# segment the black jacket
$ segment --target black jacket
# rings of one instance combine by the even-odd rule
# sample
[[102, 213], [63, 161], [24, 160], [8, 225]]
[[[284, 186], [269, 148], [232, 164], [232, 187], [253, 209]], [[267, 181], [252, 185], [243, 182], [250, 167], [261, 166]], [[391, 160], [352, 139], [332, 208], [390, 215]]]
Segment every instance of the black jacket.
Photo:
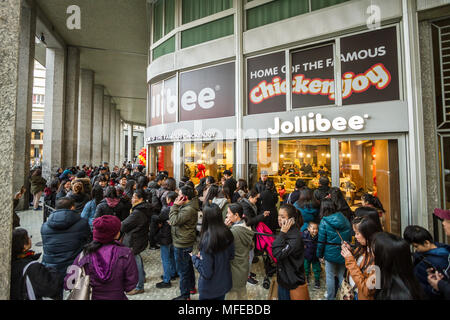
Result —
[[258, 223], [263, 221], [264, 219], [264, 215], [262, 214], [258, 214], [256, 205], [252, 206], [248, 199], [246, 197], [239, 202], [242, 205], [243, 209], [243, 214], [247, 219], [246, 225], [252, 227], [252, 229], [255, 229]]
[[266, 190], [266, 183], [261, 180], [260, 180], [255, 184], [255, 188], [261, 195], [262, 191]]
[[123, 235], [123, 244], [131, 249], [134, 255], [140, 254], [141, 252], [145, 250], [148, 244], [148, 235], [151, 215], [152, 205], [144, 201], [137, 205], [132, 208], [132, 212], [122, 223], [121, 232]]
[[152, 204], [154, 212], [159, 214], [162, 208], [162, 204], [159, 199], [158, 194], [159, 189], [161, 189], [161, 188], [155, 181], [151, 181], [153, 182], [150, 182], [148, 187], [146, 190], [147, 197], [147, 201]]
[[61, 209], [54, 212], [50, 215], [47, 221], [41, 226], [41, 232], [44, 252], [42, 262], [48, 267], [54, 267], [61, 273], [65, 274], [67, 267], [71, 265], [76, 257], [81, 251], [84, 245], [90, 241], [91, 237], [91, 230], [87, 220], [81, 218], [80, 214], [71, 210]]
[[315, 199], [319, 201], [320, 201], [325, 198], [328, 194], [330, 190], [330, 187], [328, 186], [319, 186], [314, 192], [313, 194]]
[[56, 194], [55, 200], [59, 200], [61, 198], [66, 197], [68, 193], [67, 193], [65, 189], [64, 188]]
[[273, 256], [277, 259], [277, 282], [284, 288], [290, 290], [294, 289], [301, 285], [305, 285], [304, 256], [304, 244], [302, 238], [302, 234], [297, 226], [293, 226], [287, 233], [280, 232], [280, 233], [273, 242], [272, 247]]
[[100, 216], [107, 215], [113, 215], [117, 217], [122, 221], [124, 221], [129, 215], [131, 207], [131, 203], [122, 197], [119, 202], [114, 206], [111, 203], [111, 207], [108, 203], [107, 199], [105, 198], [97, 205], [96, 209], [95, 218], [102, 217]]
[[75, 194], [77, 193], [69, 192], [67, 195], [67, 197], [72, 198], [75, 202], [75, 211], [80, 214], [83, 210], [84, 207], [89, 200], [89, 196], [85, 193]]
[[[40, 300], [44, 297], [55, 299], [62, 299], [63, 281], [64, 279], [62, 275], [57, 273], [56, 270], [45, 267], [43, 264], [37, 262], [30, 265], [25, 273], [29, 278], [33, 288], [37, 300]], [[25, 280], [23, 276], [23, 271], [26, 265], [33, 261], [37, 261], [41, 254], [36, 254], [13, 260], [11, 264], [10, 300], [29, 300], [26, 287]]]
[[159, 244], [164, 245], [168, 245], [172, 244], [171, 227], [168, 223], [169, 217], [169, 215], [171, 207], [167, 206], [162, 209], [160, 214], [159, 215], [155, 217], [155, 223], [160, 224], [162, 224], [162, 226], [159, 230], [156, 236], [156, 240]]
[[261, 205], [260, 210], [262, 215], [266, 211], [270, 211], [269, 216], [264, 218], [263, 222], [274, 232], [278, 227], [278, 213], [276, 205], [277, 205], [279, 199], [278, 197], [278, 193], [266, 189], [266, 190], [262, 191], [260, 195]]

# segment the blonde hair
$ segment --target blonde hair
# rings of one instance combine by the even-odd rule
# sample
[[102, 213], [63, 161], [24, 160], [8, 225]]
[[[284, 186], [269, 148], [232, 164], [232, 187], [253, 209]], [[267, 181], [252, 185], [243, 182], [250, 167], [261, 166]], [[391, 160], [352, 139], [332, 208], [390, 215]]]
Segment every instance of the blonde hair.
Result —
[[82, 182], [81, 181], [77, 181], [73, 184], [72, 188], [73, 192], [77, 194], [79, 194], [83, 192], [84, 192], [84, 187]]

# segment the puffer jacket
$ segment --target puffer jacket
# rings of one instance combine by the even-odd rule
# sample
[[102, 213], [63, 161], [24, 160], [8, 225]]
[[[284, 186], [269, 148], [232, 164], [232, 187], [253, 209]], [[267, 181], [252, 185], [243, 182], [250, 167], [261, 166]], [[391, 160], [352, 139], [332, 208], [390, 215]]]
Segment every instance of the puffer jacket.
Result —
[[181, 206], [175, 205], [172, 206], [169, 215], [169, 220], [171, 227], [173, 245], [178, 248], [188, 248], [193, 246], [196, 240], [196, 228], [198, 220], [199, 203], [197, 197], [194, 197], [190, 202], [186, 204]]
[[130, 203], [123, 199], [119, 198], [105, 198], [97, 205], [94, 219], [100, 217], [104, 215], [113, 215], [117, 217], [123, 222], [128, 216], [131, 208]]
[[81, 251], [84, 245], [90, 241], [91, 235], [91, 231], [87, 220], [81, 218], [80, 214], [75, 211], [64, 209], [54, 211], [50, 216], [47, 221], [42, 225], [41, 230], [43, 245], [43, 256], [42, 263], [48, 267], [53, 267], [61, 273], [65, 273], [68, 266], [70, 266], [76, 257]]
[[317, 219], [319, 215], [319, 211], [318, 208], [315, 208], [311, 205], [306, 205], [302, 207], [300, 205], [298, 202], [295, 202], [294, 205], [295, 208], [300, 211], [304, 223], [300, 231], [302, 232], [306, 230], [308, 226], [308, 223]]
[[162, 209], [160, 214], [156, 216], [153, 216], [154, 222], [154, 223], [162, 225], [160, 229], [158, 231], [155, 237], [157, 242], [162, 245], [168, 245], [172, 244], [171, 226], [168, 223], [171, 206], [167, 206]]
[[152, 205], [144, 201], [144, 202], [138, 204], [132, 208], [132, 212], [122, 223], [121, 232], [124, 236], [123, 237], [123, 244], [131, 249], [134, 255], [138, 255], [145, 250], [148, 244], [148, 237], [147, 235], [149, 230], [151, 214]]
[[[323, 258], [330, 262], [341, 264], [345, 263], [344, 259], [341, 254], [341, 245], [342, 241], [337, 232], [338, 231], [345, 242], [350, 242], [352, 229], [349, 220], [340, 212], [336, 212], [336, 213], [323, 217], [319, 226], [319, 231], [317, 253], [317, 258]], [[321, 243], [324, 242], [333, 243], [339, 245], [328, 245]]]

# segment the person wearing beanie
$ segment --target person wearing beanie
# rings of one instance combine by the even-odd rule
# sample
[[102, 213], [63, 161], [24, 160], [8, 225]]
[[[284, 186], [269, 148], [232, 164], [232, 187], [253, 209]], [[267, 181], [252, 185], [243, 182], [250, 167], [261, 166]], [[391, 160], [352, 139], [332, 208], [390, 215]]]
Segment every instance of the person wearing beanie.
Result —
[[[120, 219], [115, 216], [109, 215], [104, 215], [93, 220], [93, 241], [84, 247], [82, 252], [74, 261], [73, 265], [84, 268], [86, 275], [90, 275], [90, 283], [92, 290], [92, 300], [128, 300], [125, 293], [133, 290], [138, 282], [138, 271], [135, 259], [131, 249], [123, 245], [117, 241], [120, 237], [121, 223]], [[64, 283], [65, 289], [69, 290], [75, 278], [75, 270], [66, 275]]]

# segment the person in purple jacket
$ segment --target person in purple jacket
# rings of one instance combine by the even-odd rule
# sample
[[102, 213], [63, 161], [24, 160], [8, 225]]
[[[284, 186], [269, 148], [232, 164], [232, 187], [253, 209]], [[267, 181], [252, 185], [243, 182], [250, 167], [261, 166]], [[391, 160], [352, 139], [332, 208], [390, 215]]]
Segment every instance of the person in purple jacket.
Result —
[[[134, 256], [130, 248], [124, 246], [115, 240], [120, 238], [121, 221], [116, 217], [111, 215], [106, 215], [95, 219], [93, 222], [93, 241], [84, 247], [83, 251], [75, 260], [73, 265], [80, 267], [84, 267], [86, 274], [90, 276], [90, 284], [92, 288], [92, 300], [128, 300], [125, 293], [134, 289], [138, 282], [138, 270]], [[69, 288], [69, 284], [74, 284], [75, 276], [75, 271], [70, 272], [65, 276], [64, 286], [67, 291]], [[73, 270], [73, 267], [68, 269]]]

